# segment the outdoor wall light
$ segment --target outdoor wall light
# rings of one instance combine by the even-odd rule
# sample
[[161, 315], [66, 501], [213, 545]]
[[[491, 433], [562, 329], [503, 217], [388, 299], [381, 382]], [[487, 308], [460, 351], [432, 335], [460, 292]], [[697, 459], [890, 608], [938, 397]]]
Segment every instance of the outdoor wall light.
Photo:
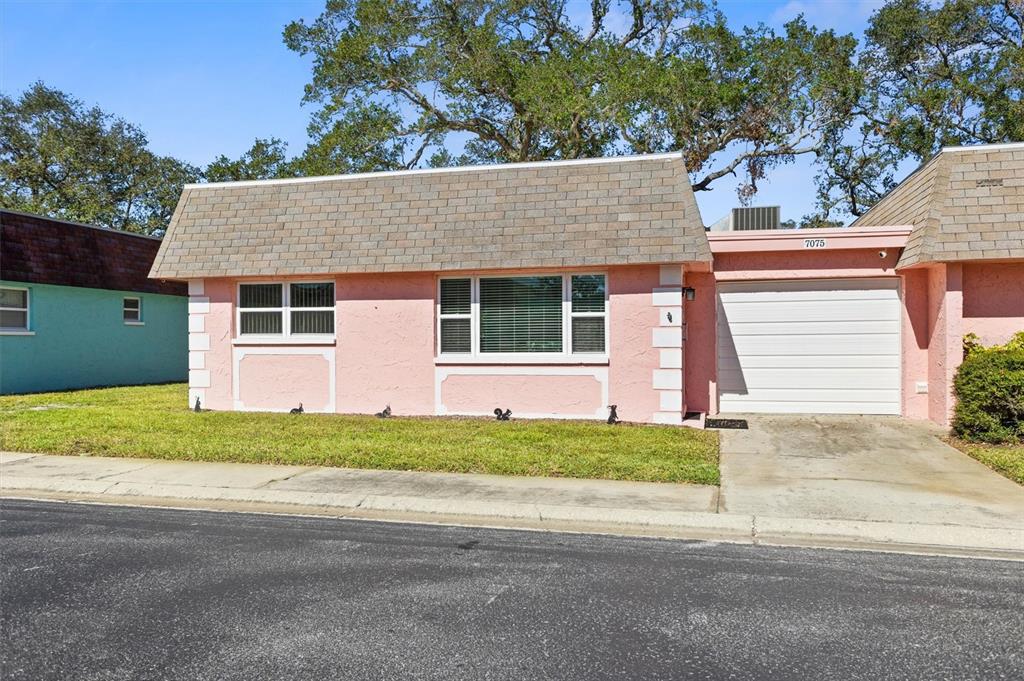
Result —
[[693, 301], [695, 298], [695, 289], [691, 287], [684, 287], [682, 290], [685, 300], [689, 301]]

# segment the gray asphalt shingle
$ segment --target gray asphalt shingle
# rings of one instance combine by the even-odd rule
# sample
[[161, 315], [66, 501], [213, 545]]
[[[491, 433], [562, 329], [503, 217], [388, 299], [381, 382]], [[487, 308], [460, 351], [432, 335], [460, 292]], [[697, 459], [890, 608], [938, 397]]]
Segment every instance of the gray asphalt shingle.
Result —
[[366, 174], [293, 180], [190, 185], [185, 188], [151, 272], [153, 278], [187, 278], [365, 272], [436, 271], [711, 261], [711, 255], [685, 167], [678, 153], [633, 157]]

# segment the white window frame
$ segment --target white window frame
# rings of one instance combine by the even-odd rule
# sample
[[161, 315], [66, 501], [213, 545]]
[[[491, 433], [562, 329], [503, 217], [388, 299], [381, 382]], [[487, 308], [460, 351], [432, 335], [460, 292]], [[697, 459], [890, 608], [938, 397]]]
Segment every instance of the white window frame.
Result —
[[[610, 319], [611, 315], [608, 272], [599, 270], [548, 272], [518, 272], [506, 273], [446, 275], [437, 277], [435, 308], [435, 335], [436, 341], [435, 364], [541, 364], [545, 363], [562, 364], [607, 364], [610, 339]], [[480, 281], [484, 279], [534, 277], [559, 276], [562, 280], [562, 353], [480, 353]], [[441, 353], [441, 333], [440, 294], [441, 280], [470, 279], [471, 286], [471, 353]], [[571, 287], [571, 277], [577, 275], [603, 275], [605, 283], [604, 313], [572, 312]], [[593, 317], [604, 316], [604, 328], [605, 348], [603, 353], [572, 353], [572, 318], [577, 317]], [[444, 319], [457, 318], [466, 318], [466, 315], [445, 315]]]
[[[142, 298], [135, 296], [125, 296], [122, 301], [122, 320], [125, 325], [132, 326], [144, 326], [142, 303]], [[125, 304], [131, 300], [135, 300], [137, 304], [138, 320], [133, 320], [125, 319], [124, 314], [126, 310]]]
[[[478, 339], [479, 331], [475, 322], [476, 316], [473, 312], [478, 309], [479, 292], [472, 276], [458, 277], [439, 277], [437, 283], [436, 323], [437, 345], [437, 355], [442, 357], [441, 348], [441, 320], [447, 320], [470, 319], [471, 350], [470, 356], [478, 345]], [[447, 314], [441, 314], [441, 280], [465, 280], [470, 279], [470, 313]], [[443, 357], [460, 356], [466, 356], [466, 353], [443, 353]]]
[[[336, 280], [324, 279], [303, 279], [301, 280], [249, 280], [236, 282], [234, 343], [239, 344], [269, 344], [286, 342], [292, 344], [335, 343], [338, 325], [337, 304], [337, 294], [338, 286]], [[290, 294], [291, 284], [331, 284], [334, 288], [334, 305], [327, 307], [303, 307], [294, 309], [301, 311], [331, 311], [334, 316], [334, 334], [293, 334], [291, 330], [291, 298]], [[273, 284], [282, 286], [282, 307], [262, 308], [241, 308], [241, 286], [258, 284]], [[282, 334], [242, 334], [241, 329], [241, 317], [243, 312], [282, 312]]]
[[6, 290], [21, 291], [25, 292], [25, 308], [20, 307], [0, 306], [0, 309], [8, 311], [25, 312], [26, 322], [24, 327], [0, 327], [0, 335], [34, 335], [34, 331], [31, 330], [32, 319], [31, 318], [31, 290], [27, 287], [23, 287], [3, 285], [0, 289]]

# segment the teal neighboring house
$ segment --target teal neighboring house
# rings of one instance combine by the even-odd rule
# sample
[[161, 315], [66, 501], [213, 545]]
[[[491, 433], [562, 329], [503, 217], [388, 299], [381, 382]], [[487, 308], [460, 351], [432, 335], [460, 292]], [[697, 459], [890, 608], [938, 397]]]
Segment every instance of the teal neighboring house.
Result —
[[14, 212], [0, 209], [0, 394], [25, 393], [115, 385], [130, 385], [187, 380], [187, 287], [181, 283], [148, 279], [148, 273], [160, 244], [160, 239]]

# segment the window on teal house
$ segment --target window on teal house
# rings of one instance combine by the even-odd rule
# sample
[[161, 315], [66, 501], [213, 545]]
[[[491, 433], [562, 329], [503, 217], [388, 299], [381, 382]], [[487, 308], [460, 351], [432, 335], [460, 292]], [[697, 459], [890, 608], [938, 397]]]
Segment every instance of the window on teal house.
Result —
[[29, 289], [0, 287], [0, 332], [27, 332], [29, 327]]
[[141, 299], [137, 297], [127, 297], [123, 299], [123, 320], [126, 325], [140, 325], [143, 323], [142, 318], [142, 306]]

